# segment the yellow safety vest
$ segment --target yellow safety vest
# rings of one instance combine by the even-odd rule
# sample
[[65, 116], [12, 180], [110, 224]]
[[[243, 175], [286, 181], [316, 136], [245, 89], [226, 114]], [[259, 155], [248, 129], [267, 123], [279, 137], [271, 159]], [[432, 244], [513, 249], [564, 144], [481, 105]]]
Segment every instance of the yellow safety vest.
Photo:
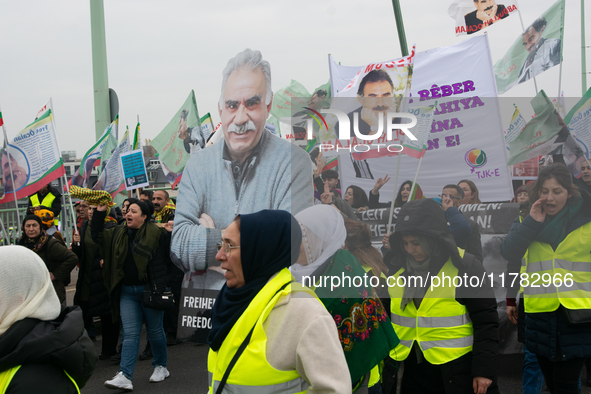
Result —
[[[8, 388], [8, 387], [14, 376], [20, 368], [21, 366], [19, 365], [8, 370], [0, 372], [0, 394], [4, 394]], [[80, 393], [79, 388], [73, 378], [64, 370], [64, 372], [72, 382], [75, 387], [77, 392]]]
[[[38, 194], [36, 193], [34, 194], [30, 197], [31, 201], [31, 205], [32, 207], [36, 207], [41, 205], [46, 207], [51, 208], [54, 201], [56, 197], [50, 192], [48, 192], [48, 194], [43, 198], [42, 202], [39, 202]], [[54, 219], [54, 223], [57, 227], [59, 223], [59, 221], [57, 215]]]
[[[530, 244], [526, 256], [526, 272], [528, 276], [528, 283], [524, 287], [525, 312], [532, 313], [551, 312], [557, 310], [561, 305], [568, 309], [591, 309], [591, 223], [587, 223], [570, 233], [558, 246], [555, 250], [548, 244], [535, 241]], [[548, 276], [542, 279], [543, 274], [549, 274], [551, 284], [546, 287]], [[569, 274], [570, 280], [565, 283], [565, 274]], [[555, 286], [555, 283], [559, 284], [558, 277], [562, 280], [562, 286]]]
[[[458, 271], [449, 258], [437, 275], [441, 280], [442, 287], [438, 287], [431, 290], [429, 281], [429, 287], [417, 311], [414, 302], [407, 303], [404, 312], [400, 307], [405, 287], [389, 286], [389, 292], [391, 296], [391, 321], [400, 340], [400, 344], [390, 352], [390, 357], [401, 362], [407, 358], [416, 340], [423, 353], [426, 360], [432, 364], [439, 365], [452, 361], [472, 351], [473, 339], [473, 326], [466, 307], [456, 301], [456, 287], [447, 280], [443, 282], [443, 274], [452, 278], [458, 275]], [[401, 269], [393, 276], [396, 281], [405, 269]], [[462, 257], [464, 251], [458, 248]], [[393, 284], [399, 282], [388, 282]]]
[[[296, 370], [286, 371], [277, 370], [270, 365], [266, 357], [267, 338], [262, 325], [280, 298], [296, 291], [306, 292], [316, 297], [312, 291], [293, 281], [290, 271], [286, 268], [279, 272], [255, 297], [242, 315], [234, 325], [217, 352], [210, 349], [208, 357], [209, 394], [215, 393], [231, 360], [253, 326], [255, 327], [250, 341], [232, 369], [222, 393], [268, 394], [291, 393], [305, 393], [309, 385], [299, 374]], [[278, 292], [286, 283], [291, 283], [282, 290]]]

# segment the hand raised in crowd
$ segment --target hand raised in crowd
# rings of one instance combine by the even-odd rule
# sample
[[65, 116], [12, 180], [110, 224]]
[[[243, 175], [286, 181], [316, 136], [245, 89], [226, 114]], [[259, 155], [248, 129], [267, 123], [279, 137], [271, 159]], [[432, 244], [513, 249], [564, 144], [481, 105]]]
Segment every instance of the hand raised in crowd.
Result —
[[488, 388], [491, 384], [493, 380], [483, 377], [474, 377], [473, 380], [473, 385], [474, 393], [477, 394], [484, 394], [486, 393]]
[[327, 183], [324, 186], [324, 192], [321, 196], [321, 200], [323, 204], [331, 204], [333, 201], [334, 193], [330, 192], [330, 189]]
[[380, 189], [390, 180], [390, 178], [387, 173], [384, 178], [378, 178], [375, 183], [373, 188], [372, 191], [373, 194], [376, 195], [378, 194]]
[[388, 250], [390, 249], [389, 239], [389, 235], [387, 234], [385, 234], [383, 239], [382, 242], [384, 248]]
[[108, 205], [106, 204], [98, 204], [96, 210], [102, 212], [106, 212], [108, 208]]
[[56, 279], [52, 272], [49, 272], [50, 276], [50, 280], [53, 281], [57, 280]]
[[[173, 228], [174, 221], [170, 220], [165, 224], [164, 228], [169, 232], [172, 232]], [[212, 222], [213, 224], [213, 221]]]
[[200, 225], [205, 227], [208, 228], [215, 229], [215, 225], [213, 219], [208, 215], [204, 213], [203, 212], [199, 219]]
[[314, 176], [315, 178], [319, 177], [325, 167], [326, 161], [321, 151], [319, 154], [317, 158], [316, 159], [316, 168], [314, 171]]
[[448, 210], [447, 209], [454, 206], [453, 201], [453, 199], [448, 196], [446, 196], [442, 198], [442, 208], [444, 212]]
[[507, 306], [506, 308], [506, 312], [509, 319], [514, 325], [517, 325], [517, 317], [518, 319], [517, 307], [515, 306]]
[[78, 245], [80, 241], [80, 237], [79, 233], [74, 233], [72, 240], [74, 243], [78, 243]]
[[100, 267], [103, 268], [104, 261], [102, 258], [100, 261]]
[[529, 214], [532, 218], [538, 222], [544, 222], [546, 217], [546, 213], [543, 210], [543, 204], [546, 200], [546, 198], [540, 198], [533, 204], [530, 210]]

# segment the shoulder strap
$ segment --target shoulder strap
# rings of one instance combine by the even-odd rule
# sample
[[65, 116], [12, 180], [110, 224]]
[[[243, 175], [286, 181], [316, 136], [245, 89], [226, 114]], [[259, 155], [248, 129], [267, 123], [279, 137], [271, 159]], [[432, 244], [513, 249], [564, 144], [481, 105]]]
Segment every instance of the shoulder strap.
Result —
[[[215, 394], [221, 394], [225, 386], [230, 373], [233, 368], [249, 343], [256, 325], [256, 321], [255, 324], [252, 328], [234, 355], [228, 366], [218, 387]], [[277, 291], [271, 299], [273, 299], [276, 295], [287, 287], [292, 282], [287, 282], [279, 289]]]

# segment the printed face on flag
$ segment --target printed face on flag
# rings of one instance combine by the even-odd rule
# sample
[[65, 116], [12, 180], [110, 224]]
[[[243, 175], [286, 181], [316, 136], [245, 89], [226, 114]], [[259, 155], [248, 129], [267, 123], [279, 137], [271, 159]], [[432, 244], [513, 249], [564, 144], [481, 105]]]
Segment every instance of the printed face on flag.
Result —
[[564, 17], [563, 1], [559, 0], [525, 29], [524, 33], [519, 36], [503, 58], [496, 62], [494, 67], [499, 95], [502, 94], [514, 86], [529, 80], [541, 73], [559, 64], [562, 60], [562, 36]]
[[219, 111], [224, 134], [224, 138], [233, 159], [244, 160], [260, 140], [271, 106], [272, 99], [266, 106], [266, 83], [264, 73], [259, 69], [251, 70], [243, 68], [238, 68], [231, 73], [226, 81]]
[[[15, 190], [17, 191], [23, 187], [26, 183], [28, 179], [28, 173], [26, 169], [18, 163], [17, 159], [13, 153], [8, 153], [5, 149], [2, 155], [2, 177], [4, 185], [5, 193], [12, 192]], [[12, 170], [12, 177], [11, 174], [11, 168]], [[14, 184], [12, 183], [14, 178]]]
[[450, 6], [448, 10], [449, 15], [456, 20], [456, 28], [455, 26], [456, 35], [473, 34], [501, 20], [506, 18], [512, 13], [517, 11], [514, 0], [504, 0], [503, 4], [499, 4], [494, 0], [455, 0]]

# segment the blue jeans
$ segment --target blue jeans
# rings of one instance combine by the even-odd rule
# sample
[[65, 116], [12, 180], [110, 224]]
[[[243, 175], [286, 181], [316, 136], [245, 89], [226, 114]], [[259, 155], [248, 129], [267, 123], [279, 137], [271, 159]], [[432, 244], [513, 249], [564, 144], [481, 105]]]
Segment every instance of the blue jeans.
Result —
[[120, 302], [120, 311], [123, 328], [122, 333], [122, 349], [120, 366], [120, 370], [128, 379], [133, 380], [133, 373], [139, 352], [142, 323], [145, 321], [147, 332], [147, 336], [150, 343], [153, 354], [153, 359], [152, 366], [167, 366], [167, 355], [166, 340], [163, 328], [163, 321], [164, 311], [143, 307], [143, 293], [145, 286], [140, 286], [122, 286]]
[[536, 355], [528, 350], [524, 345], [523, 349], [524, 355], [522, 379], [522, 386], [524, 394], [539, 394], [542, 392], [543, 384], [543, 375], [538, 363], [538, 360]]

